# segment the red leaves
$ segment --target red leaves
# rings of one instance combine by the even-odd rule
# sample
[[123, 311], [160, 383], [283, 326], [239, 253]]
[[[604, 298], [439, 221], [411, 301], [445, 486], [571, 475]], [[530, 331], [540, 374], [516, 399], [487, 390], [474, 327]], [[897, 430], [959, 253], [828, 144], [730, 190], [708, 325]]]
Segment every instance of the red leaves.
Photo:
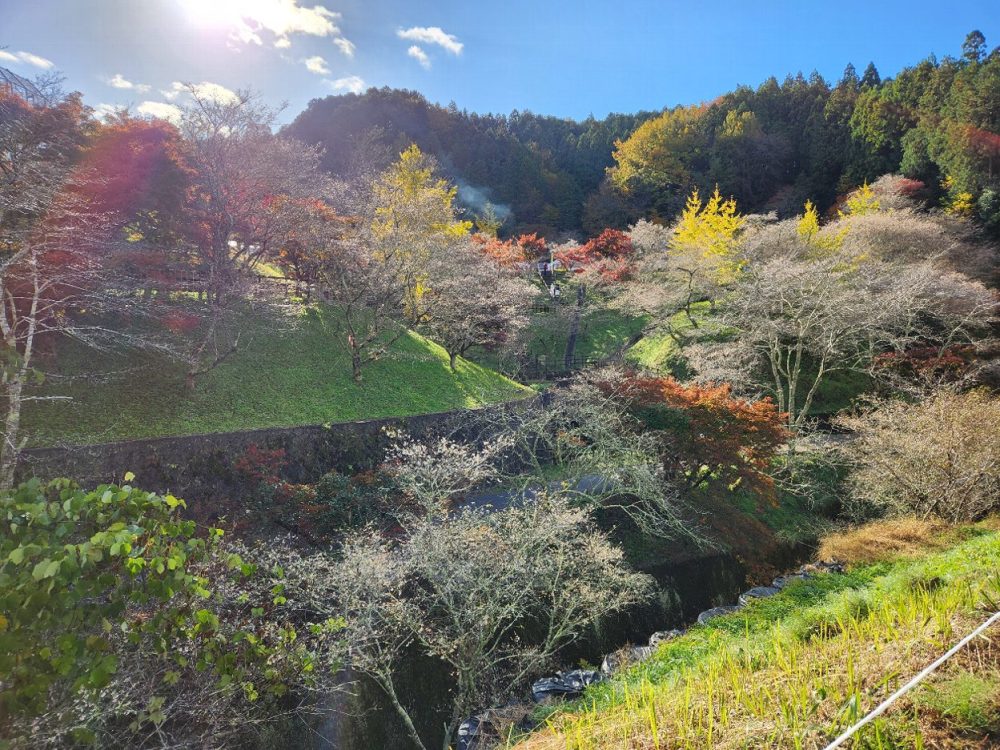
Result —
[[958, 376], [966, 372], [975, 358], [975, 348], [970, 345], [959, 345], [941, 349], [937, 347], [917, 347], [901, 352], [884, 353], [876, 357], [874, 364], [876, 368], [908, 376], [923, 375], [948, 376]]
[[625, 280], [631, 276], [634, 270], [634, 247], [628, 234], [622, 231], [613, 229], [605, 229], [601, 234], [582, 245], [573, 245], [562, 249], [554, 253], [554, 258], [571, 270], [596, 274], [602, 281], [617, 282]]
[[85, 153], [81, 171], [87, 196], [96, 211], [119, 213], [126, 220], [140, 211], [158, 211], [162, 214], [178, 214], [182, 209], [193, 173], [183, 157], [180, 135], [172, 125], [161, 120], [122, 119], [100, 129]]
[[287, 463], [284, 449], [269, 450], [260, 448], [257, 444], [250, 444], [243, 456], [237, 459], [233, 466], [235, 471], [251, 480], [272, 486], [282, 484], [279, 473]]
[[172, 310], [161, 316], [161, 321], [165, 328], [176, 335], [192, 333], [198, 327], [200, 320], [197, 316], [178, 310]]
[[481, 234], [474, 234], [472, 239], [476, 247], [483, 253], [491, 258], [500, 266], [509, 269], [515, 268], [547, 254], [547, 246], [545, 240], [533, 233], [520, 235], [517, 239], [502, 240]]
[[620, 382], [602, 384], [601, 389], [624, 396], [638, 416], [652, 428], [663, 431], [665, 447], [662, 457], [667, 471], [676, 478], [682, 478], [692, 486], [702, 485], [714, 477], [731, 486], [741, 482], [767, 498], [773, 495], [773, 482], [768, 472], [777, 450], [786, 440], [785, 417], [769, 398], [753, 402], [733, 397], [729, 384], [711, 385], [685, 385], [670, 377], [657, 377], [629, 374]]

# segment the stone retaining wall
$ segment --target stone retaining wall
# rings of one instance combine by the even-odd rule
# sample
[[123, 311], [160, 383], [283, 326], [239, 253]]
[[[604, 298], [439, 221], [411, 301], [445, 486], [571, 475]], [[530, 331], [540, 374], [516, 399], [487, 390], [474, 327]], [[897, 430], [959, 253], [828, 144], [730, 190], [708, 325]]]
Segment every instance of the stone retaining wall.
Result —
[[353, 472], [373, 467], [379, 463], [390, 440], [386, 430], [402, 430], [416, 437], [455, 433], [471, 439], [470, 431], [489, 421], [489, 414], [534, 407], [538, 399], [525, 400], [478, 409], [351, 422], [147, 439], [94, 445], [31, 449], [23, 452], [17, 475], [19, 480], [34, 476], [42, 478], [71, 477], [85, 486], [121, 481], [124, 474], [130, 471], [135, 474], [134, 484], [147, 490], [172, 494], [198, 504], [214, 499], [227, 506], [226, 501], [236, 499], [248, 489], [246, 477], [234, 470], [234, 464], [252, 446], [267, 450], [283, 449], [286, 463], [281, 473], [285, 481], [301, 483], [314, 481], [329, 471]]

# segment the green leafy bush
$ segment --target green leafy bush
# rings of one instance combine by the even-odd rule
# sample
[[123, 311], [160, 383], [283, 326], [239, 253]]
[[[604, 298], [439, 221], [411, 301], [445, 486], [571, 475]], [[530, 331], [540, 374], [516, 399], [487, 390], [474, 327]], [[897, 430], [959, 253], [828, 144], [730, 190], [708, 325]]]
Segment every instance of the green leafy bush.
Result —
[[269, 555], [224, 542], [221, 529], [201, 529], [181, 515], [185, 503], [170, 495], [161, 496], [126, 485], [104, 485], [87, 492], [65, 478], [44, 484], [34, 479], [0, 495], [0, 739], [65, 744], [69, 738], [111, 746], [131, 746], [139, 733], [155, 727], [157, 735], [181, 745], [200, 745], [203, 738], [240, 730], [253, 717], [265, 721], [270, 701], [284, 701], [290, 690], [315, 686], [338, 665], [334, 644], [342, 622], [320, 608], [289, 604], [301, 587]]

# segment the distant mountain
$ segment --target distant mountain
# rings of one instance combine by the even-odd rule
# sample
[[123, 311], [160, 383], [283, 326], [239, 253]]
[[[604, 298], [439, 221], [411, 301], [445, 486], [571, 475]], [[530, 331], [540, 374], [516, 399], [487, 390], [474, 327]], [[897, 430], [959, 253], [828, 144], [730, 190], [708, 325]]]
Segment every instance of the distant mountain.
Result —
[[597, 192], [612, 159], [615, 140], [627, 138], [638, 125], [656, 114], [612, 115], [602, 120], [589, 118], [581, 122], [514, 111], [509, 115], [481, 115], [433, 104], [416, 92], [386, 88], [313, 100], [283, 132], [288, 135], [325, 149], [324, 166], [333, 173], [342, 175], [365, 166], [383, 168], [412, 142], [436, 157], [445, 174], [459, 185], [459, 198], [472, 215], [481, 211], [486, 200], [496, 205], [500, 216], [510, 215], [504, 231], [541, 231], [549, 234], [583, 229], [584, 205], [587, 197]]
[[538, 231], [549, 236], [567, 232], [595, 235], [605, 226], [621, 226], [641, 216], [669, 223], [695, 187], [706, 194], [717, 186], [724, 195], [736, 197], [740, 212], [776, 211], [781, 217], [798, 214], [809, 199], [823, 211], [832, 210], [846, 192], [885, 173], [901, 173], [912, 180], [914, 194], [953, 213], [977, 219], [993, 233], [1000, 232], [1000, 47], [987, 54], [983, 35], [972, 31], [962, 48], [962, 57], [928, 58], [884, 81], [871, 63], [861, 75], [849, 64], [838, 82], [828, 82], [817, 73], [769, 79], [755, 89], [743, 86], [701, 105], [576, 121], [513, 111], [510, 115], [480, 115], [432, 104], [416, 92], [388, 88], [313, 100], [284, 132], [326, 149], [325, 167], [337, 174], [385, 166], [411, 142], [437, 157], [446, 174], [458, 184], [460, 198], [473, 215], [489, 200], [509, 219], [502, 232]]

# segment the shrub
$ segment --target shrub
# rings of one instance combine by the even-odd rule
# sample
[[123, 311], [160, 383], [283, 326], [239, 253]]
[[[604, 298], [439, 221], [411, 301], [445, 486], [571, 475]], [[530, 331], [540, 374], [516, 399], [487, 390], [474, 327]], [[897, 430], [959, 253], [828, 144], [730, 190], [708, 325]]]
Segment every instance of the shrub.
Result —
[[378, 519], [381, 515], [379, 486], [370, 481], [368, 475], [349, 477], [333, 471], [324, 475], [314, 487], [315, 495], [312, 501], [315, 505], [316, 519], [319, 530], [329, 532], [359, 528]]
[[[309, 589], [298, 574], [290, 575], [254, 550], [224, 543], [221, 529], [200, 530], [182, 515], [183, 501], [125, 486], [104, 485], [87, 492], [64, 478], [44, 485], [35, 479], [0, 495], [0, 515], [4, 520], [0, 549], [0, 746], [73, 746], [80, 742], [106, 747], [139, 747], [154, 734], [164, 746], [222, 745], [254, 724], [267, 723], [292, 690], [300, 699], [306, 689], [329, 689], [326, 680], [338, 666], [339, 621], [328, 611], [302, 605], [300, 591]], [[283, 552], [281, 562], [290, 565], [296, 555]]]
[[914, 514], [921, 518], [939, 517], [952, 522], [976, 520], [1000, 508], [1000, 400], [981, 390], [962, 394], [943, 390], [916, 404], [899, 401], [885, 402], [871, 412], [841, 420], [844, 425], [856, 431], [857, 438], [845, 449], [854, 464], [849, 480], [851, 490], [847, 508], [856, 517]]

